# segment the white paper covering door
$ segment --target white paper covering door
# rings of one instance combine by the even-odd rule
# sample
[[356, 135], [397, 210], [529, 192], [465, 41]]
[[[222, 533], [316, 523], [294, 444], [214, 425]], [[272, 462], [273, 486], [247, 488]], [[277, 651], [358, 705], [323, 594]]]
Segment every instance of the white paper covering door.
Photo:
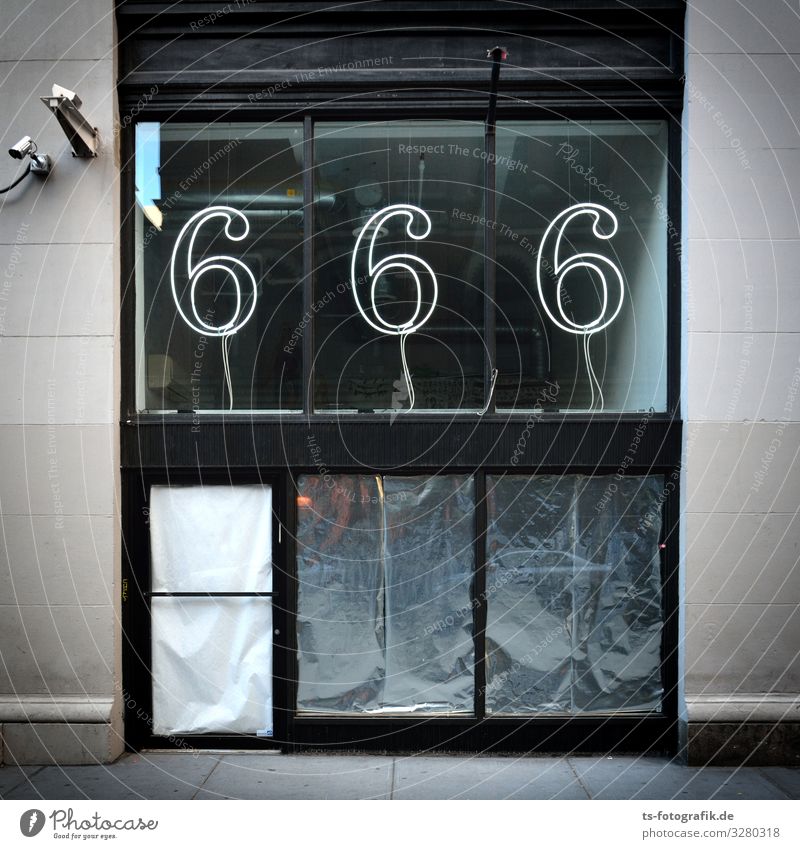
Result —
[[[272, 734], [272, 604], [269, 598], [253, 597], [219, 598], [167, 597], [152, 597], [153, 733], [160, 736], [195, 733], [229, 733]], [[270, 592], [272, 588], [272, 522], [271, 487], [262, 485], [153, 487], [150, 495], [151, 592]]]

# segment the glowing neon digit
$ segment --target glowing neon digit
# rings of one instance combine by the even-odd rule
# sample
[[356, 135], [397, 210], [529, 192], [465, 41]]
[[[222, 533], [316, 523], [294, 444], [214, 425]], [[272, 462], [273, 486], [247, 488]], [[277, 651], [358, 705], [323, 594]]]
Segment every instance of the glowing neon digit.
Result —
[[[212, 206], [195, 213], [182, 228], [175, 243], [170, 262], [170, 279], [173, 298], [179, 314], [185, 323], [196, 332], [208, 336], [222, 337], [222, 347], [223, 363], [231, 410], [233, 406], [232, 382], [228, 357], [229, 338], [243, 327], [253, 315], [257, 299], [257, 287], [255, 278], [250, 270], [240, 259], [227, 255], [209, 256], [194, 264], [193, 258], [195, 241], [202, 226], [211, 219], [219, 217], [226, 219], [224, 230], [226, 237], [232, 241], [242, 241], [249, 233], [249, 222], [242, 212], [226, 206]], [[220, 325], [210, 324], [201, 317], [197, 309], [196, 298], [197, 285], [203, 275], [216, 270], [229, 275], [235, 288], [236, 302], [235, 309], [228, 321]], [[191, 317], [184, 311], [178, 292], [175, 275], [178, 252], [187, 233], [191, 228], [186, 260], [186, 273], [190, 282]], [[252, 294], [250, 306], [242, 316], [242, 288], [237, 269], [248, 278]], [[243, 221], [243, 230], [239, 236], [230, 232], [234, 217]]]
[[[188, 326], [202, 334], [223, 337], [233, 334], [243, 327], [252, 316], [256, 306], [257, 292], [256, 281], [250, 269], [239, 259], [226, 255], [208, 257], [195, 264], [193, 258], [195, 240], [201, 227], [209, 220], [215, 217], [226, 218], [225, 235], [232, 241], [242, 241], [249, 233], [249, 223], [245, 215], [239, 211], [227, 206], [213, 206], [195, 213], [183, 227], [180, 232], [173, 249], [170, 265], [170, 278], [173, 297], [180, 316]], [[202, 275], [213, 270], [221, 270], [232, 278], [236, 293], [236, 308], [232, 316], [225, 324], [217, 326], [209, 324], [199, 316], [195, 301], [196, 287]], [[184, 312], [178, 292], [175, 277], [175, 268], [179, 249], [188, 230], [194, 227], [189, 241], [186, 262], [186, 273], [191, 282], [190, 295], [192, 314], [197, 324]], [[237, 267], [248, 277], [252, 291], [252, 301], [246, 314], [241, 319], [242, 288], [236, 272]], [[240, 218], [244, 225], [242, 233], [238, 236], [231, 233], [231, 227], [234, 217]]]
[[[597, 239], [608, 240], [614, 236], [618, 227], [618, 220], [612, 211], [600, 205], [587, 202], [574, 205], [559, 213], [548, 226], [541, 240], [536, 269], [536, 275], [538, 294], [545, 312], [555, 325], [566, 332], [583, 336], [583, 346], [591, 392], [590, 410], [594, 408], [596, 386], [599, 412], [603, 410], [604, 404], [601, 385], [594, 371], [589, 348], [591, 336], [607, 328], [617, 317], [622, 309], [624, 298], [624, 284], [621, 272], [611, 260], [599, 254], [588, 252], [577, 253], [562, 261], [560, 256], [562, 239], [566, 229], [572, 220], [581, 215], [587, 214], [594, 217], [592, 229]], [[562, 295], [565, 277], [578, 268], [588, 269], [599, 277], [602, 292], [600, 313], [593, 320], [585, 323], [577, 323], [565, 313]], [[558, 229], [552, 254], [553, 259], [551, 268], [556, 278], [555, 297], [557, 308], [552, 310], [542, 279], [542, 268], [545, 263], [545, 251], [552, 233]], [[611, 220], [609, 233], [602, 233], [599, 229], [600, 221], [603, 214]], [[613, 285], [614, 292], [609, 306], [609, 279]]]
[[[409, 397], [408, 413], [414, 406], [415, 397], [405, 353], [405, 345], [408, 335], [421, 328], [430, 318], [436, 306], [438, 295], [438, 284], [435, 273], [429, 264], [417, 256], [402, 253], [394, 254], [376, 262], [374, 258], [375, 243], [386, 221], [394, 216], [403, 215], [407, 217], [406, 231], [408, 236], [416, 241], [424, 240], [431, 232], [431, 221], [427, 213], [418, 207], [408, 204], [394, 204], [381, 210], [370, 217], [358, 235], [351, 260], [351, 285], [357, 308], [366, 322], [379, 332], [400, 337], [401, 359]], [[386, 321], [381, 315], [376, 299], [377, 287], [381, 276], [388, 271], [403, 270], [412, 276], [416, 295], [416, 304], [412, 315], [407, 321], [397, 324]], [[368, 262], [368, 274], [370, 279], [369, 300], [367, 306], [362, 302], [356, 267], [362, 243], [369, 233]], [[422, 283], [418, 270], [421, 266], [429, 281], [432, 295], [428, 309], [421, 315], [423, 308], [423, 296]], [[424, 230], [416, 235], [411, 229], [415, 216], [419, 216], [424, 222]]]

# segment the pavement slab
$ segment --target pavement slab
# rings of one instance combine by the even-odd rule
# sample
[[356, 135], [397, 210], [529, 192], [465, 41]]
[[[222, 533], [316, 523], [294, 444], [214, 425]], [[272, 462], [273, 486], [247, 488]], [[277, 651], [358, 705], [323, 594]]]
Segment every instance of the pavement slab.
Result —
[[389, 799], [391, 790], [392, 758], [379, 756], [276, 755], [256, 757], [247, 754], [224, 757], [195, 798], [202, 799]]
[[569, 759], [593, 799], [684, 799], [705, 800], [744, 799], [787, 799], [786, 793], [766, 778], [758, 768], [691, 767], [663, 758], [605, 756], [597, 758], [573, 757]]
[[219, 761], [219, 756], [182, 753], [168, 753], [148, 754], [125, 755], [112, 765], [68, 766], [48, 766], [42, 768], [26, 782], [7, 794], [6, 799], [59, 799], [70, 800], [93, 799], [103, 800], [156, 799], [192, 799]]
[[11, 792], [20, 785], [24, 785], [28, 786], [28, 778], [33, 775], [43, 768], [39, 766], [27, 766], [21, 767], [13, 765], [0, 766], [0, 799], [8, 798], [7, 794]]
[[112, 765], [22, 767], [0, 766], [0, 799], [99, 799], [542, 799], [653, 799], [700, 800], [800, 798], [800, 769], [776, 767], [692, 768], [667, 758], [602, 756], [570, 757], [417, 755], [409, 756], [318, 754], [282, 755], [274, 752], [240, 753], [218, 752], [147, 752], [125, 755]]
[[587, 799], [587, 795], [565, 759], [545, 758], [506, 757], [502, 758], [468, 757], [463, 758], [411, 756], [396, 759], [393, 799]]
[[767, 779], [776, 785], [791, 799], [800, 799], [800, 769], [796, 768], [782, 767], [766, 767], [759, 770]]

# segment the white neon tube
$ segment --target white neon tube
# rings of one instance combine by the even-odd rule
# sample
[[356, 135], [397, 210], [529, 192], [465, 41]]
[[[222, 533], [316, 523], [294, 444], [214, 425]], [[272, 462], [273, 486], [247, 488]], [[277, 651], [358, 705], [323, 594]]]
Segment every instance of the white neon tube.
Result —
[[[594, 408], [596, 386], [598, 399], [598, 411], [602, 411], [604, 404], [601, 385], [592, 365], [589, 346], [592, 335], [605, 329], [617, 318], [623, 306], [625, 290], [621, 271], [609, 258], [592, 252], [578, 253], [562, 260], [560, 255], [562, 238], [570, 222], [578, 216], [586, 214], [593, 216], [593, 233], [598, 239], [610, 240], [618, 230], [618, 220], [611, 210], [598, 204], [586, 202], [574, 205], [559, 213], [548, 226], [542, 238], [536, 265], [536, 277], [538, 294], [545, 312], [555, 325], [566, 332], [584, 337], [583, 346], [591, 392], [590, 410]], [[600, 313], [592, 320], [585, 323], [578, 323], [565, 314], [562, 298], [564, 282], [569, 273], [580, 268], [585, 268], [595, 273], [599, 278], [602, 292]], [[553, 259], [551, 267], [556, 278], [555, 298], [557, 309], [553, 310], [545, 293], [542, 271], [548, 241], [555, 229], [557, 231], [552, 255]], [[611, 223], [608, 233], [601, 232], [599, 228], [602, 216], [607, 216]], [[614, 291], [609, 297], [609, 281]]]
[[[182, 228], [175, 243], [170, 260], [170, 279], [172, 295], [179, 315], [190, 328], [203, 335], [222, 338], [223, 365], [230, 404], [229, 409], [233, 409], [233, 395], [228, 352], [229, 337], [239, 331], [251, 318], [255, 310], [257, 299], [256, 281], [251, 271], [240, 259], [227, 255], [215, 255], [194, 263], [193, 258], [195, 241], [202, 226], [212, 218], [225, 218], [224, 232], [227, 238], [236, 243], [245, 239], [249, 231], [249, 222], [242, 212], [227, 206], [212, 206], [195, 213]], [[235, 288], [236, 301], [234, 313], [223, 325], [213, 325], [201, 318], [196, 305], [196, 292], [198, 283], [203, 275], [216, 269], [229, 275]], [[178, 253], [187, 234], [191, 230], [186, 259], [186, 274], [190, 282], [189, 298], [191, 306], [191, 317], [184, 311], [178, 292], [175, 272]], [[242, 287], [237, 270], [247, 276], [252, 293], [251, 302], [246, 312], [242, 314]], [[243, 229], [240, 235], [235, 235], [230, 231], [234, 218], [243, 222]]]
[[[416, 206], [408, 204], [395, 204], [384, 208], [371, 216], [360, 231], [355, 244], [351, 260], [351, 285], [356, 305], [364, 320], [377, 331], [387, 335], [400, 336], [401, 360], [409, 396], [409, 406], [405, 412], [413, 409], [415, 397], [405, 352], [405, 345], [408, 335], [421, 328], [430, 318], [436, 306], [438, 295], [438, 283], [435, 273], [429, 264], [417, 256], [401, 253], [392, 254], [378, 261], [374, 259], [375, 243], [386, 221], [394, 216], [402, 215], [407, 217], [406, 231], [408, 236], [416, 241], [424, 240], [431, 232], [431, 220], [425, 211]], [[389, 322], [382, 317], [376, 301], [377, 284], [385, 272], [402, 270], [410, 274], [415, 284], [416, 306], [410, 318], [399, 324]], [[368, 305], [363, 303], [360, 293], [356, 265], [362, 243], [369, 233], [368, 254], [368, 273], [370, 280]], [[420, 267], [427, 278], [432, 295], [428, 309], [421, 316], [423, 305], [423, 284], [419, 271]], [[411, 228], [416, 215], [424, 221], [424, 230], [416, 235]]]
[[[209, 220], [216, 217], [226, 218], [225, 235], [232, 241], [242, 241], [249, 234], [249, 222], [242, 212], [226, 206], [212, 206], [195, 213], [182, 228], [175, 243], [170, 262], [170, 280], [173, 297], [179, 314], [186, 324], [200, 334], [215, 336], [228, 336], [240, 330], [254, 314], [257, 297], [256, 280], [248, 267], [240, 259], [227, 255], [219, 255], [206, 258], [195, 264], [193, 260], [194, 244], [200, 229]], [[197, 285], [202, 275], [213, 270], [221, 270], [232, 278], [236, 294], [236, 308], [230, 319], [223, 325], [212, 325], [204, 321], [198, 313], [195, 298]], [[190, 301], [195, 324], [182, 307], [175, 279], [175, 267], [179, 249], [189, 229], [192, 228], [186, 259], [186, 274], [191, 282]], [[242, 299], [242, 287], [236, 272], [237, 267], [248, 277], [252, 291], [252, 301], [246, 314], [240, 318]], [[231, 233], [231, 226], [235, 217], [243, 222], [243, 231], [238, 236]]]

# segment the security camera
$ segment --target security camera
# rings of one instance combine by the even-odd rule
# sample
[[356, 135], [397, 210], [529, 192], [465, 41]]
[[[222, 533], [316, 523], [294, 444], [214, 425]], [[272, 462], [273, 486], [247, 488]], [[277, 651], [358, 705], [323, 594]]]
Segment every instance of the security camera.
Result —
[[72, 146], [73, 156], [82, 157], [95, 157], [97, 153], [97, 129], [93, 127], [79, 110], [83, 103], [76, 93], [54, 83], [52, 90], [52, 95], [48, 97], [40, 97], [42, 101], [55, 116]]
[[36, 152], [36, 144], [30, 136], [25, 136], [9, 149], [9, 155], [13, 158], [20, 160], [24, 159], [27, 156]]
[[33, 139], [29, 136], [25, 136], [9, 149], [9, 155], [16, 159], [21, 160], [27, 156], [31, 158], [30, 173], [42, 175], [47, 175], [51, 169], [51, 161], [49, 156], [37, 153], [38, 148]]

